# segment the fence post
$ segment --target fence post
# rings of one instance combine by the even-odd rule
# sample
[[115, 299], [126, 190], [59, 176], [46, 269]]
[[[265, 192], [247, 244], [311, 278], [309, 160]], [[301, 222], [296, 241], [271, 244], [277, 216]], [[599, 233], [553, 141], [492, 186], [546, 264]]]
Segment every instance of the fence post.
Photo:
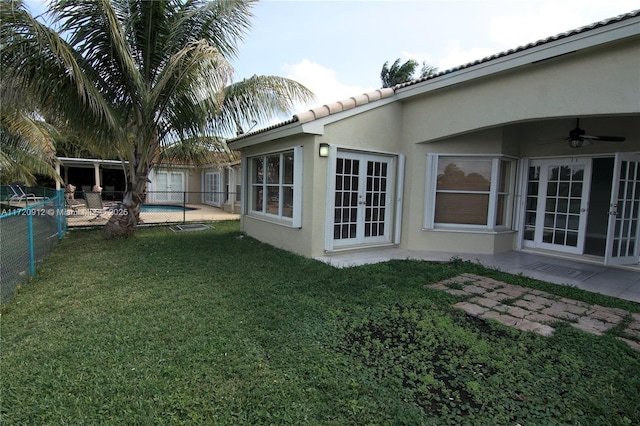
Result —
[[58, 232], [58, 238], [62, 239], [65, 230], [63, 226], [63, 220], [66, 220], [66, 210], [62, 210], [66, 207], [64, 198], [65, 196], [64, 189], [60, 189], [56, 191], [57, 193], [57, 198], [55, 204], [55, 213], [57, 218]]
[[29, 267], [30, 275], [32, 278], [35, 274], [35, 255], [34, 246], [33, 223], [33, 215], [31, 212], [27, 215], [28, 237], [29, 261]]
[[186, 201], [187, 191], [183, 192], [183, 224], [186, 224]]

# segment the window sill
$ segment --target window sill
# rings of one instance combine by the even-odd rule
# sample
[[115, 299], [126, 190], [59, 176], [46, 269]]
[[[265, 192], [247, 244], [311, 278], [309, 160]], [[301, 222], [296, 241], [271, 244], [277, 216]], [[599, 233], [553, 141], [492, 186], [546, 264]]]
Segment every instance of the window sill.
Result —
[[422, 231], [437, 232], [462, 233], [486, 234], [495, 235], [512, 233], [516, 233], [517, 231], [504, 227], [502, 228], [495, 228], [491, 229], [487, 228], [471, 227], [446, 227], [440, 226], [433, 228], [423, 228]]
[[301, 227], [293, 227], [293, 219], [283, 219], [276, 217], [265, 215], [261, 215], [253, 213], [248, 213], [245, 217], [253, 219], [258, 221], [265, 222], [286, 227], [291, 228], [298, 229]]

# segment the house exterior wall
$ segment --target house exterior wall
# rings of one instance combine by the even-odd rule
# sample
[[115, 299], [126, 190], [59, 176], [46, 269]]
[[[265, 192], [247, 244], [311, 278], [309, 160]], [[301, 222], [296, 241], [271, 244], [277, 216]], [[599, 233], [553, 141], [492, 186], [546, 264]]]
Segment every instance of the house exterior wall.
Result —
[[[312, 135], [299, 135], [294, 137], [284, 138], [267, 146], [261, 145], [243, 150], [243, 157], [248, 157], [291, 149], [297, 146], [302, 146], [304, 172], [302, 186], [302, 226], [298, 228], [268, 220], [251, 214], [247, 206], [244, 207], [245, 211], [241, 219], [242, 230], [258, 240], [267, 242], [272, 245], [305, 256], [310, 256], [319, 251], [323, 240], [324, 206], [325, 195], [322, 191], [324, 185], [314, 185], [315, 182], [326, 182], [326, 168], [321, 167], [323, 163], [318, 156], [318, 144], [317, 137]], [[243, 175], [243, 184], [246, 193], [248, 186], [247, 175]]]
[[584, 52], [578, 52], [551, 59], [508, 72], [481, 78], [435, 91], [405, 101], [403, 142], [410, 144], [433, 140], [485, 128], [528, 120], [556, 117], [576, 117], [592, 115], [637, 113], [639, 108], [640, 90], [640, 38], [637, 37], [624, 43], [620, 42]]
[[[510, 222], [504, 229], [441, 228], [425, 229], [425, 211], [431, 208], [425, 196], [434, 183], [430, 178], [427, 158], [428, 154], [481, 155], [517, 159], [556, 157], [612, 157], [615, 152], [640, 152], [640, 36], [623, 41], [572, 53], [496, 74], [477, 78], [448, 87], [404, 97], [401, 89], [397, 89], [395, 102], [382, 101], [379, 105], [369, 105], [360, 112], [347, 111], [313, 121], [314, 134], [300, 133], [242, 148], [243, 157], [282, 150], [298, 146], [303, 146], [302, 220], [300, 229], [272, 223], [248, 214], [242, 215], [242, 228], [249, 235], [278, 247], [309, 257], [324, 256], [327, 227], [327, 195], [329, 163], [336, 157], [320, 158], [318, 152], [319, 143], [327, 143], [335, 150], [346, 150], [403, 156], [406, 160], [402, 193], [402, 230], [399, 246], [406, 249], [489, 254], [512, 250], [517, 247], [519, 235]], [[621, 143], [598, 143], [576, 150], [563, 140], [576, 125], [576, 117], [581, 117], [580, 126], [589, 130], [589, 134], [622, 135], [628, 139]], [[515, 176], [510, 208], [513, 212], [521, 199]], [[257, 140], [265, 141], [263, 134]]]
[[[511, 250], [516, 246], [517, 231], [495, 231], [423, 229], [426, 187], [433, 184], [427, 176], [427, 154], [487, 154], [522, 157], [593, 155], [610, 155], [615, 151], [640, 151], [639, 117], [640, 104], [640, 41], [635, 41], [617, 45], [616, 49], [602, 48], [588, 54], [583, 53], [546, 61], [502, 75], [475, 80], [404, 102], [402, 136], [402, 143], [407, 153], [403, 231], [401, 247], [409, 249], [454, 252], [463, 248], [466, 253], [494, 253]], [[554, 142], [553, 137], [562, 138], [575, 126], [575, 117], [594, 115], [630, 114], [634, 115], [582, 119], [581, 126], [589, 129], [591, 134], [626, 135], [627, 141], [613, 145], [604, 143], [596, 144], [576, 151], [564, 141]]]

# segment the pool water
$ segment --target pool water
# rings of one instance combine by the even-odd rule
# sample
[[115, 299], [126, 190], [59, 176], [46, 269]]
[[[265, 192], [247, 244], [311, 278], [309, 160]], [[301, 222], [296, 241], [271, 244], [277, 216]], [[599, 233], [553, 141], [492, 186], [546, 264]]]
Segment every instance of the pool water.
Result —
[[144, 212], [151, 213], [170, 213], [181, 212], [185, 211], [196, 210], [195, 208], [191, 207], [186, 207], [174, 205], [162, 205], [154, 204], [152, 205], [143, 205], [140, 211], [144, 213]]

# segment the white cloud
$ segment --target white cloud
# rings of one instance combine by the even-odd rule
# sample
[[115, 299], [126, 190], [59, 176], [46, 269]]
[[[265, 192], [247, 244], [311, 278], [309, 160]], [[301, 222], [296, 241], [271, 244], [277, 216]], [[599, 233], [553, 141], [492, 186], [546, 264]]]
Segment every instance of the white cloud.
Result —
[[437, 61], [435, 64], [441, 72], [442, 71], [469, 63], [497, 53], [495, 49], [476, 47], [464, 50], [460, 48], [460, 43], [457, 41], [450, 41], [445, 48], [445, 56]]
[[300, 105], [296, 107], [296, 112], [298, 112], [318, 106], [331, 103], [370, 91], [376, 89], [359, 86], [352, 86], [340, 82], [334, 70], [305, 58], [299, 63], [292, 65], [286, 65], [283, 70], [287, 73], [286, 77], [294, 80], [304, 85], [315, 94], [316, 100], [307, 105]]
[[485, 43], [491, 47], [482, 47], [482, 45], [469, 45], [473, 38], [461, 39], [466, 44], [462, 45], [460, 40], [451, 40], [445, 48], [445, 56], [435, 62], [441, 71], [474, 61], [508, 49], [514, 48], [606, 19], [628, 12], [638, 8], [637, 0], [618, 0], [610, 2], [606, 2], [599, 0], [558, 0], [542, 2], [538, 0], [519, 0], [513, 4], [519, 5], [518, 12], [504, 14], [496, 13], [494, 17], [488, 20], [488, 25], [485, 30], [489, 37]]
[[514, 47], [532, 42], [602, 20], [607, 19], [638, 8], [637, 1], [620, 0], [607, 2], [599, 0], [571, 0], [538, 2], [532, 2], [530, 6], [539, 6], [523, 8], [523, 12], [506, 15], [495, 16], [490, 22], [489, 34], [492, 40], [504, 46]]

